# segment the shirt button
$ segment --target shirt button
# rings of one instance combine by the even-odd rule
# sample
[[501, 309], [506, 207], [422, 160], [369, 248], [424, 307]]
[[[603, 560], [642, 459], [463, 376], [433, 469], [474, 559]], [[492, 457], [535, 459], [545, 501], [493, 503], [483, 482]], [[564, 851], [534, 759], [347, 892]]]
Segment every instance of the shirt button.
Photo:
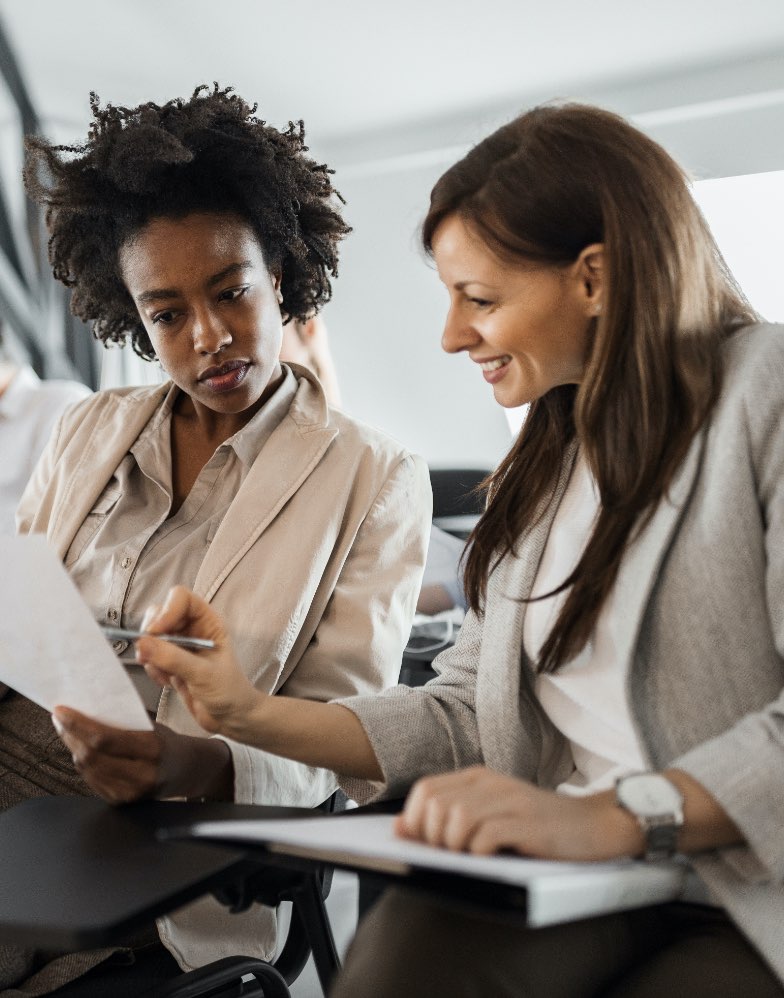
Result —
[[126, 569], [131, 565], [131, 558], [127, 556], [122, 559], [121, 564], [121, 568]]
[[113, 622], [116, 622], [118, 618], [118, 613], [116, 609], [110, 609], [107, 614], [108, 619]]

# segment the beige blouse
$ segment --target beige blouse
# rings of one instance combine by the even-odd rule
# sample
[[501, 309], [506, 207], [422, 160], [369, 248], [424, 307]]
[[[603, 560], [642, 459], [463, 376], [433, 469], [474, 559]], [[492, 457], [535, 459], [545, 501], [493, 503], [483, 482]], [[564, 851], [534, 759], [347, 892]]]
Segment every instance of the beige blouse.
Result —
[[[190, 492], [176, 513], [170, 516], [173, 497], [171, 447], [171, 421], [173, 406], [180, 390], [174, 385], [120, 464], [72, 541], [64, 563], [98, 622], [138, 629], [148, 604], [162, 602], [171, 586], [181, 584], [192, 588], [203, 559], [224, 516], [262, 448], [289, 410], [298, 383], [292, 371], [283, 365], [284, 381], [256, 415], [240, 430], [219, 446], [200, 472]], [[148, 711], [156, 713], [161, 690], [133, 661], [126, 641], [114, 642], [114, 651], [120, 656], [127, 652], [126, 667]]]

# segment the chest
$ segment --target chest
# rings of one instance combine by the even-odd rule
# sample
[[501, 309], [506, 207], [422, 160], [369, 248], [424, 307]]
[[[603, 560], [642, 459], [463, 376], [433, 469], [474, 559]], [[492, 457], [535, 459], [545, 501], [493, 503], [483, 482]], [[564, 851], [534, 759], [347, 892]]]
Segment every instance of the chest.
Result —
[[191, 491], [201, 471], [215, 453], [216, 443], [207, 439], [191, 424], [174, 418], [171, 427], [171, 477], [172, 499], [170, 517], [176, 514]]

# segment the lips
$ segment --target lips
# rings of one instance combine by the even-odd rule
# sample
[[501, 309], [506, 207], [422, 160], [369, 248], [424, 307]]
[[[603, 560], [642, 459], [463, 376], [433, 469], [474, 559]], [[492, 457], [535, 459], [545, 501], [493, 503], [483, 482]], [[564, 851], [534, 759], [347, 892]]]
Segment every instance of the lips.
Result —
[[486, 360], [478, 360], [474, 361], [479, 364], [482, 370], [487, 372], [491, 372], [504, 366], [510, 362], [512, 358], [509, 354]]
[[217, 392], [229, 391], [238, 386], [244, 379], [250, 366], [249, 362], [237, 359], [228, 361], [221, 365], [208, 368], [199, 376], [198, 381], [211, 390]]
[[494, 385], [504, 378], [512, 361], [512, 357], [508, 354], [500, 357], [490, 358], [484, 360], [476, 359], [475, 362], [479, 364], [484, 380], [489, 384]]

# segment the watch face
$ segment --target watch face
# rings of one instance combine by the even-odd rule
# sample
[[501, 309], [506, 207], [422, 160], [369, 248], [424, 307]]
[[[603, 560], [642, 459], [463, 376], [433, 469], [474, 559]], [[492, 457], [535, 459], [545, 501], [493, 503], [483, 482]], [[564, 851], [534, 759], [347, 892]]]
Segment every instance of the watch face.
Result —
[[682, 806], [682, 798], [677, 788], [664, 777], [658, 774], [642, 774], [622, 778], [617, 785], [617, 798], [628, 810], [642, 817], [653, 817], [678, 813]]

